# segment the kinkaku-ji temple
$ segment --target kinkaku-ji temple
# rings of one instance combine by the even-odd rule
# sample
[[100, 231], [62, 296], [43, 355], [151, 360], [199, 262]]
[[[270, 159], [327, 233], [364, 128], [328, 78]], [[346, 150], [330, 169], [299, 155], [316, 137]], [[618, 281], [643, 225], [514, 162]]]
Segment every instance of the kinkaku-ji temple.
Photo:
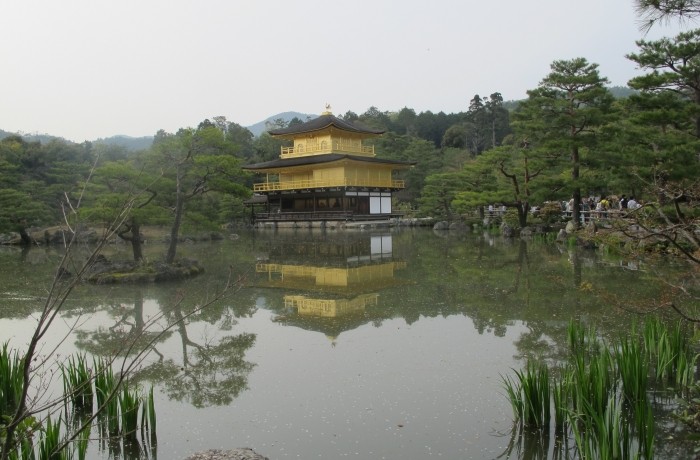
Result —
[[404, 181], [395, 178], [396, 171], [410, 168], [415, 164], [377, 158], [373, 146], [367, 140], [382, 135], [384, 131], [358, 126], [336, 117], [328, 109], [320, 116], [304, 123], [269, 131], [270, 136], [294, 142], [292, 146], [282, 147], [279, 159], [243, 166], [248, 170], [263, 176], [265, 181], [254, 184], [254, 196], [246, 202], [253, 210], [252, 218], [257, 226], [306, 226], [315, 227], [352, 222], [372, 222], [387, 221], [400, 216], [392, 210], [392, 195], [405, 187]]

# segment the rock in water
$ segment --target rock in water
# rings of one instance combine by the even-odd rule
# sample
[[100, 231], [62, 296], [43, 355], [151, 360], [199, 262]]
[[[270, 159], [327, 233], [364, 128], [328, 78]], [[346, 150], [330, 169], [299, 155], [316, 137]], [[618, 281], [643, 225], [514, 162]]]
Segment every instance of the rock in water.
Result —
[[186, 458], [185, 460], [269, 460], [268, 458], [261, 455], [249, 448], [236, 448], [238, 449], [226, 450], [216, 450], [214, 449], [196, 453]]

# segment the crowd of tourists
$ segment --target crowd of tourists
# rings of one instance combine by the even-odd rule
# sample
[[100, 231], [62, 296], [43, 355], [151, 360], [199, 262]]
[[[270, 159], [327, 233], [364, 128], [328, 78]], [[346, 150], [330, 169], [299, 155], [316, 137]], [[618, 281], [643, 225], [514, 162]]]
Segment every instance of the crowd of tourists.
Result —
[[[627, 210], [632, 210], [640, 208], [642, 206], [640, 202], [636, 200], [633, 196], [629, 197], [623, 194], [619, 197], [614, 195], [607, 197], [588, 197], [582, 199], [582, 211], [587, 212], [593, 212], [601, 214], [601, 218], [605, 216], [601, 213], [607, 213], [613, 211], [625, 212]], [[573, 198], [568, 201], [561, 204], [566, 212], [573, 212]]]
[[[615, 195], [605, 197], [587, 197], [582, 199], [581, 207], [582, 219], [591, 218], [604, 218], [617, 215], [624, 215], [627, 211], [637, 209], [641, 207], [642, 203], [632, 196], [628, 197], [624, 194], [619, 197]], [[573, 211], [573, 198], [566, 202], [562, 202], [562, 210], [566, 215], [570, 215]]]
[[[637, 209], [641, 207], [642, 203], [633, 196], [628, 196], [624, 194], [618, 197], [617, 195], [583, 197], [581, 205], [581, 217], [583, 221], [593, 218], [604, 218], [624, 215], [627, 211]], [[502, 216], [506, 211], [506, 206], [502, 205], [489, 205], [487, 209], [489, 217], [493, 217]], [[564, 217], [571, 217], [573, 210], [573, 197], [568, 201], [557, 202], [561, 205], [561, 210]], [[540, 210], [540, 206], [533, 206], [529, 211], [536, 215]]]

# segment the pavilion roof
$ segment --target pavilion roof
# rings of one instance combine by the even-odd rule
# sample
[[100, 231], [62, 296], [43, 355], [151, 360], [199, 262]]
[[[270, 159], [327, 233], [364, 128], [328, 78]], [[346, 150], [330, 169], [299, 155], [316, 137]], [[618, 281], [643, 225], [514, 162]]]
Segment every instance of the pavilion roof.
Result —
[[280, 159], [259, 163], [252, 164], [243, 166], [243, 169], [255, 171], [259, 171], [297, 166], [317, 165], [345, 160], [376, 164], [394, 165], [398, 167], [406, 167], [415, 165], [415, 162], [406, 162], [395, 160], [382, 159], [374, 157], [361, 156], [335, 153], [336, 154], [324, 154]]

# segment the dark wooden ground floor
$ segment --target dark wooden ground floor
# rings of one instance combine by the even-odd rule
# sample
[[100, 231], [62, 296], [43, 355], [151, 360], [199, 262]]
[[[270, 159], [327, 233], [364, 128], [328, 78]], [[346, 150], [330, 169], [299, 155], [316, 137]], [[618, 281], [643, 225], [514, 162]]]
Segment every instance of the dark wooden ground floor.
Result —
[[385, 220], [400, 216], [392, 211], [392, 191], [372, 191], [335, 189], [337, 190], [319, 190], [261, 195], [256, 195], [246, 203], [251, 207], [251, 221], [256, 222], [263, 222], [267, 221], [278, 222], [330, 221]]

